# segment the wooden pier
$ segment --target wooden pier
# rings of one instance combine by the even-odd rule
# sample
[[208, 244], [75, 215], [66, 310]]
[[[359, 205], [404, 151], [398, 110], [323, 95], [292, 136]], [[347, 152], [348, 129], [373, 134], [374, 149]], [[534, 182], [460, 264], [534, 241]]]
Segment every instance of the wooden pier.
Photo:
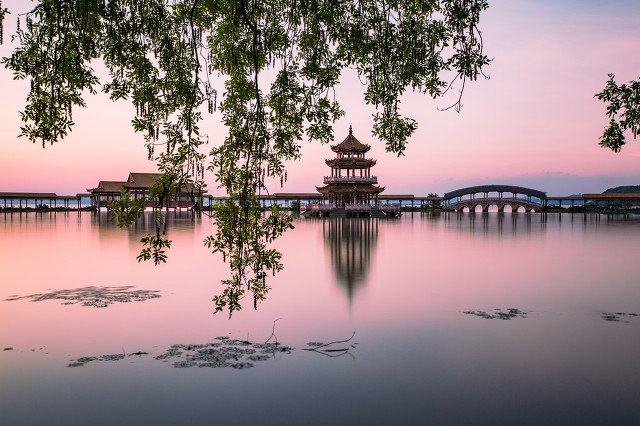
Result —
[[[86, 202], [83, 208], [82, 198], [90, 198], [92, 194], [84, 193], [79, 193], [74, 196], [66, 195], [58, 195], [54, 193], [20, 192], [0, 192], [0, 199], [3, 202], [4, 210], [11, 210], [15, 209], [22, 210], [30, 209], [29, 205], [29, 201], [33, 201], [34, 209], [52, 209], [63, 208], [69, 210], [80, 210], [90, 208], [91, 204]], [[74, 207], [72, 201], [76, 201]], [[61, 202], [61, 206], [57, 205]]]

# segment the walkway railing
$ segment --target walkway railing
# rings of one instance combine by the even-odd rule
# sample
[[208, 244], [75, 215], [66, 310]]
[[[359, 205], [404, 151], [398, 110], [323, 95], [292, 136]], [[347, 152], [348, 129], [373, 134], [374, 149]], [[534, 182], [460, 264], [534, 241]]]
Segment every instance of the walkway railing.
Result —
[[348, 211], [370, 211], [372, 208], [372, 206], [370, 205], [345, 205], [345, 210]]
[[396, 203], [388, 204], [379, 203], [377, 207], [379, 210], [384, 211], [398, 212], [401, 208], [401, 204], [400, 203]]
[[376, 184], [378, 183], [377, 176], [324, 176], [324, 184], [335, 183], [367, 183]]
[[[376, 208], [382, 211], [396, 211], [396, 212], [400, 210], [400, 204], [399, 203], [395, 204], [380, 204], [376, 205], [360, 204], [348, 204], [343, 207], [346, 211], [369, 211]], [[336, 204], [301, 204], [301, 208], [300, 210], [302, 213], [307, 211], [316, 212], [330, 211], [339, 208]]]
[[328, 211], [332, 210], [336, 208], [336, 204], [301, 204], [300, 208], [300, 212], [302, 213], [308, 211], [316, 212], [323, 211]]

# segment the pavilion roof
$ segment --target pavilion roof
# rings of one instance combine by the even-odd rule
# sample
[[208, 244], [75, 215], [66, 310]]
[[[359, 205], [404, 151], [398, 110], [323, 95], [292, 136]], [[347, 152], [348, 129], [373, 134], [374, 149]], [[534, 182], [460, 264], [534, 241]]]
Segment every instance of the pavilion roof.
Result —
[[26, 199], [43, 198], [47, 199], [52, 198], [57, 198], [57, 195], [54, 193], [43, 193], [21, 192], [0, 192], [0, 199]]
[[[151, 188], [162, 175], [162, 173], [142, 173], [130, 172], [127, 184], [125, 185], [127, 188], [146, 189]], [[182, 193], [191, 193], [195, 191], [193, 183], [186, 183], [181, 186], [180, 191]], [[206, 193], [206, 190], [201, 190], [201, 193]]]
[[[99, 192], [106, 192], [110, 193], [119, 192], [124, 188], [131, 189], [147, 189], [151, 188], [162, 174], [160, 173], [142, 173], [130, 172], [127, 181], [100, 181], [97, 187], [92, 189], [87, 189], [87, 191], [92, 193]], [[184, 194], [194, 192], [194, 186], [190, 182], [181, 187], [180, 192]], [[206, 190], [203, 190], [199, 193], [206, 193]]]
[[328, 166], [332, 167], [336, 166], [351, 167], [355, 166], [362, 167], [371, 167], [376, 164], [376, 160], [356, 157], [341, 157], [343, 158], [326, 159], [325, 162]]
[[127, 187], [134, 188], [148, 188], [152, 187], [162, 174], [160, 173], [142, 173], [130, 172], [127, 183]]
[[341, 143], [336, 145], [332, 145], [331, 148], [334, 152], [356, 152], [361, 153], [369, 151], [371, 145], [361, 144], [353, 134], [351, 125], [349, 129], [349, 134]]
[[100, 181], [97, 187], [92, 189], [87, 189], [88, 192], [120, 192], [121, 190], [127, 182], [121, 181]]
[[358, 183], [354, 184], [330, 184], [323, 187], [315, 187], [321, 194], [336, 193], [343, 194], [348, 193], [357, 193], [376, 194], [380, 193], [384, 191], [385, 187], [380, 187], [370, 184], [365, 184]]

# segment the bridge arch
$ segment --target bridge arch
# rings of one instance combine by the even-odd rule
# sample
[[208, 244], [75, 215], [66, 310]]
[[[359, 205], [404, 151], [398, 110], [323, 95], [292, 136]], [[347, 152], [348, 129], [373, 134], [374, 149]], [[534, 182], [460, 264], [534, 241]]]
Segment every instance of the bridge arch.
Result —
[[[446, 210], [452, 210], [463, 211], [465, 207], [471, 212], [475, 211], [478, 204], [486, 213], [491, 205], [495, 205], [499, 212], [503, 212], [505, 206], [510, 205], [512, 212], [517, 212], [521, 206], [526, 212], [539, 211], [542, 207], [547, 197], [545, 192], [529, 188], [510, 185], [482, 185], [463, 188], [444, 194], [442, 200], [442, 207]], [[505, 193], [511, 194], [511, 197], [504, 197]], [[518, 197], [519, 195], [524, 195], [526, 198]], [[477, 194], [482, 194], [478, 198]]]
[[517, 198], [517, 195], [525, 195], [529, 197], [534, 197], [542, 200], [546, 199], [546, 192], [524, 187], [508, 185], [481, 185], [479, 186], [475, 186], [463, 188], [446, 193], [443, 196], [443, 201], [455, 198], [460, 198], [466, 195], [471, 195], [474, 199], [476, 194], [487, 194], [484, 198], [489, 198], [488, 195], [490, 192], [494, 192], [499, 194], [498, 198], [506, 198], [502, 196], [505, 193], [513, 194], [511, 198]]

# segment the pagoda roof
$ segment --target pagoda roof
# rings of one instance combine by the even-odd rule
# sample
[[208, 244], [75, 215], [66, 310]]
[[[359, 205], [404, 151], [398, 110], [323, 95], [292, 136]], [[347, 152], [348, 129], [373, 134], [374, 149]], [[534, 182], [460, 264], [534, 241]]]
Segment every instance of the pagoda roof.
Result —
[[360, 153], [369, 151], [371, 145], [363, 144], [356, 139], [352, 132], [352, 128], [350, 125], [349, 131], [349, 135], [339, 144], [335, 145], [331, 145], [331, 149], [335, 152], [356, 152]]
[[332, 167], [337, 166], [350, 166], [371, 167], [376, 164], [376, 160], [356, 157], [341, 157], [343, 158], [326, 159], [325, 162], [328, 166]]
[[380, 193], [384, 191], [385, 187], [380, 187], [370, 184], [331, 184], [321, 187], [316, 187], [318, 191], [323, 194], [334, 193], [338, 193], [342, 194], [347, 193], [357, 193], [376, 194]]

